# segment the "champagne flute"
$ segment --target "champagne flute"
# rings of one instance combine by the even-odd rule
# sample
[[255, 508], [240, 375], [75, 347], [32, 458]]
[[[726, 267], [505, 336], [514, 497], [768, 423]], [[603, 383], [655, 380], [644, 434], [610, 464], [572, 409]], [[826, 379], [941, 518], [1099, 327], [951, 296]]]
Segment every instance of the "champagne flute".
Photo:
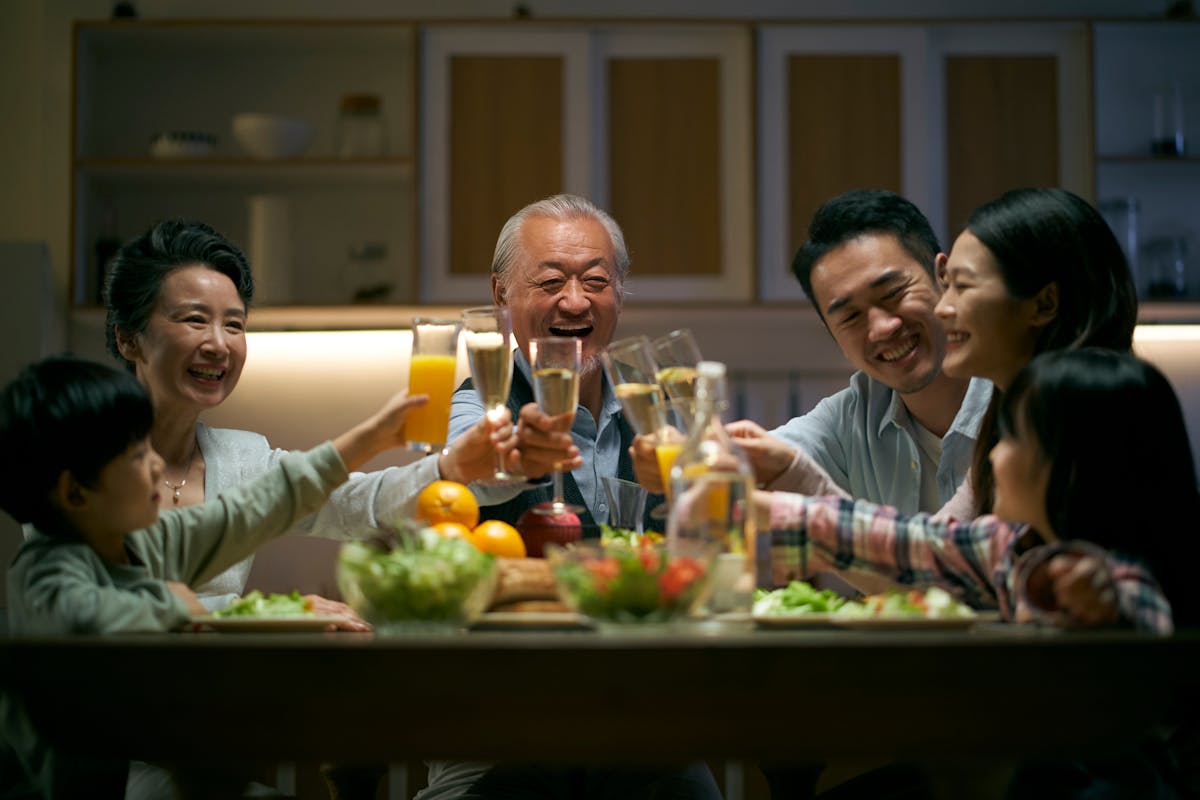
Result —
[[[495, 421], [504, 412], [510, 392], [513, 360], [512, 355], [511, 312], [507, 306], [487, 306], [466, 309], [462, 313], [463, 335], [474, 386], [489, 418]], [[504, 468], [500, 454], [496, 453], [493, 477], [478, 481], [481, 485], [504, 486], [524, 481], [524, 477], [509, 473]]]
[[699, 349], [692, 334], [689, 329], [680, 329], [671, 332], [653, 341], [654, 355], [659, 367], [656, 377], [665, 390], [670, 400], [683, 404], [678, 408], [694, 407], [695, 382], [697, 365], [702, 359]]
[[665, 396], [656, 378], [658, 367], [652, 355], [652, 347], [648, 337], [641, 335], [620, 340], [609, 345], [601, 355], [605, 369], [616, 395], [621, 402], [626, 419], [635, 432], [640, 435], [654, 436], [667, 422], [664, 414]]
[[[533, 339], [530, 343], [530, 361], [533, 373], [535, 396], [542, 411], [552, 416], [575, 412], [578, 402], [582, 344], [579, 339], [571, 337], [547, 337]], [[575, 513], [584, 509], [566, 503], [563, 496], [563, 477], [561, 464], [556, 464], [552, 474], [553, 486], [553, 499], [549, 505], [534, 507], [535, 513], [552, 514]]]
[[426, 405], [412, 409], [404, 426], [409, 447], [428, 454], [437, 451], [444, 445], [448, 431], [451, 397], [455, 389], [457, 342], [461, 327], [460, 320], [418, 318], [413, 320], [413, 333], [409, 380], [409, 394], [427, 394], [430, 398]]

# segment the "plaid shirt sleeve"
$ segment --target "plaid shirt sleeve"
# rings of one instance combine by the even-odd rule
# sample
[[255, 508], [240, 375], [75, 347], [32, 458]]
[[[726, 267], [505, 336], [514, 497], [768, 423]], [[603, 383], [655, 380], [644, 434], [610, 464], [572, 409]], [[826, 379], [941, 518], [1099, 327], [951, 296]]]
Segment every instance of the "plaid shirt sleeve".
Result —
[[1122, 620], [1133, 625], [1135, 629], [1166, 635], [1173, 633], [1173, 618], [1169, 603], [1155, 580], [1141, 565], [1123, 561], [1110, 556], [1107, 562], [1116, 588], [1119, 614]]
[[817, 498], [777, 492], [771, 498], [769, 536], [759, 538], [758, 560], [760, 584], [768, 588], [810, 575], [810, 561], [838, 569], [868, 569], [905, 584], [941, 586], [973, 606], [997, 606], [996, 577], [1003, 569], [1007, 551], [1013, 539], [1013, 529], [989, 515], [965, 524], [947, 519], [934, 519], [927, 515], [901, 516], [895, 509], [872, 503], [832, 497]]

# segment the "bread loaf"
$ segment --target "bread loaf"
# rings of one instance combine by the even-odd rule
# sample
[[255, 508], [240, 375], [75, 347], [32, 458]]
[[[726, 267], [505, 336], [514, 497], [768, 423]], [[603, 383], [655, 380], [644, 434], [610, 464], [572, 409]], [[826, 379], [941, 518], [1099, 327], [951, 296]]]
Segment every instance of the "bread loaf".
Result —
[[[549, 563], [545, 559], [529, 558], [498, 558], [497, 563], [497, 580], [491, 604], [492, 610], [516, 610], [510, 607], [515, 603], [534, 601], [558, 603], [559, 599], [557, 588]], [[554, 609], [537, 608], [541, 611]]]

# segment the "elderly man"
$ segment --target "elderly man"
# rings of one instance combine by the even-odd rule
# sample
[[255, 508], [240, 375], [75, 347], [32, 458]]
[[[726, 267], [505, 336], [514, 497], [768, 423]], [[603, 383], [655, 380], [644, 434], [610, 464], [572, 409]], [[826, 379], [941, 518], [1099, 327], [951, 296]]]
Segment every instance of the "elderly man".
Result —
[[[495, 304], [510, 306], [517, 348], [509, 406], [517, 422], [523, 474], [536, 478], [549, 473], [559, 462], [569, 473], [564, 476], [565, 500], [586, 509], [579, 516], [586, 527], [609, 516], [601, 476], [635, 477], [628, 451], [634, 437], [602, 368], [599, 355], [613, 337], [621, 307], [622, 290], [630, 266], [622, 232], [610, 216], [582, 197], [558, 194], [529, 205], [511, 217], [501, 230], [493, 261], [492, 289]], [[702, 763], [665, 768], [551, 767], [434, 762], [429, 764], [429, 786], [417, 795], [418, 800], [517, 798], [680, 798], [684, 800], [718, 800], [721, 796], [709, 769]], [[543, 413], [534, 402], [527, 348], [531, 339], [550, 336], [578, 338], [582, 344], [582, 368], [577, 411], [553, 418]], [[522, 512], [536, 502], [551, 499], [551, 489], [536, 482], [507, 487], [473, 486], [483, 504], [482, 517], [516, 522]], [[451, 441], [472, 427], [485, 412], [472, 386], [464, 385], [453, 396], [449, 437]]]
[[[510, 307], [517, 348], [509, 406], [517, 425], [523, 473], [534, 481], [509, 487], [473, 486], [483, 506], [482, 517], [515, 523], [526, 508], [551, 498], [551, 488], [536, 481], [562, 463], [564, 471], [564, 495], [567, 502], [586, 509], [579, 515], [586, 530], [608, 519], [608, 503], [600, 477], [613, 474], [633, 481], [634, 475], [627, 450], [634, 436], [601, 366], [600, 353], [612, 340], [619, 316], [629, 261], [621, 229], [609, 215], [584, 198], [564, 194], [543, 199], [520, 210], [509, 219], [500, 232], [493, 259], [492, 282], [494, 304]], [[530, 340], [541, 337], [570, 337], [582, 341], [582, 361], [578, 409], [573, 413], [551, 418], [535, 404], [528, 357]], [[478, 421], [485, 410], [472, 386], [464, 385], [453, 396], [448, 440], [452, 441]]]

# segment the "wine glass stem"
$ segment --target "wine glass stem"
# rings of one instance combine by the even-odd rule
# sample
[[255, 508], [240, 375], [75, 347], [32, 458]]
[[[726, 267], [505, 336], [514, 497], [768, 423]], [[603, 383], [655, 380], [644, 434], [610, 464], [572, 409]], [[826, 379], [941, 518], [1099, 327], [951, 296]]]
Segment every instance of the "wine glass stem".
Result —
[[553, 488], [553, 502], [555, 506], [560, 506], [565, 505], [563, 486], [563, 474], [561, 469], [555, 469], [552, 474]]

